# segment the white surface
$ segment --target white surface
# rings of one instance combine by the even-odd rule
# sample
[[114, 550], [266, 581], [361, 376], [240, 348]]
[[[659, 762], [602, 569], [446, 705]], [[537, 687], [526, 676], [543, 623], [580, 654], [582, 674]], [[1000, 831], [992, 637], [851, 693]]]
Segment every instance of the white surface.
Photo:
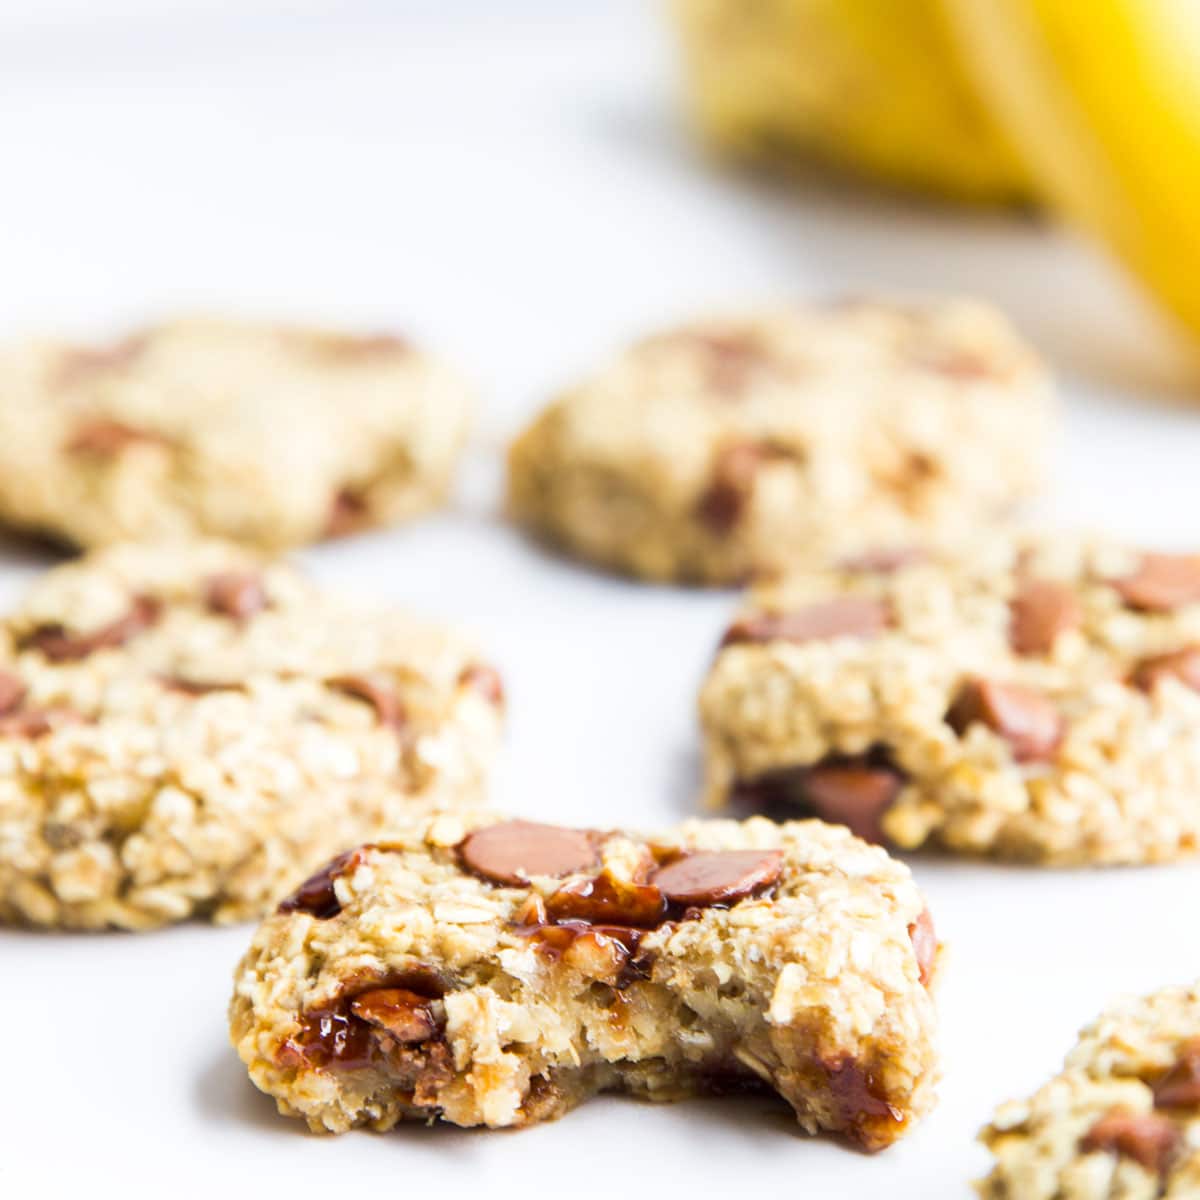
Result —
[[[513, 723], [498, 803], [550, 819], [660, 825], [692, 809], [697, 769], [692, 697], [732, 597], [627, 585], [542, 556], [492, 516], [500, 442], [551, 388], [645, 325], [712, 306], [876, 283], [978, 292], [1002, 302], [1063, 373], [1071, 400], [1056, 492], [1044, 512], [1172, 544], [1196, 543], [1200, 413], [1163, 407], [1166, 341], [1107, 266], [1081, 247], [1028, 221], [975, 218], [853, 198], [830, 188], [779, 189], [711, 172], [677, 126], [669, 61], [651, 5], [538, 3], [185, 4], [55, 2], [0, 12], [0, 265], [0, 331], [106, 328], [166, 310], [227, 307], [401, 326], [429, 339], [473, 369], [486, 394], [483, 428], [456, 510], [406, 530], [319, 549], [304, 556], [319, 573], [470, 624], [485, 638], [509, 679]], [[1112, 994], [1195, 977], [1200, 954], [1187, 936], [1200, 881], [1195, 868], [1052, 874], [923, 860], [913, 863], [952, 951], [941, 999], [946, 1067], [940, 1108], [907, 1142], [874, 1159], [797, 1135], [779, 1114], [732, 1100], [651, 1109], [618, 1099], [597, 1100], [558, 1123], [510, 1135], [411, 1128], [385, 1136], [309, 1137], [251, 1089], [224, 1036], [228, 978], [248, 931], [180, 928], [149, 936], [47, 937], [0, 932], [0, 1196], [470, 1195], [705, 1195], [730, 1184], [762, 1196], [960, 1198], [986, 1161], [971, 1139], [997, 1100], [1029, 1090], [1055, 1067], [1079, 1026]], [[41, 564], [14, 546], [0, 568], [0, 599], [7, 599]]]

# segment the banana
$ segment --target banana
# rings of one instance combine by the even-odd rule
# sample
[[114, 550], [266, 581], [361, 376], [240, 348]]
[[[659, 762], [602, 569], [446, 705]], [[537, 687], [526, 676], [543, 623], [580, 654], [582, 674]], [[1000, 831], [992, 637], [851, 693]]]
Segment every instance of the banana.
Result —
[[938, 0], [976, 85], [1027, 161], [1043, 192], [1067, 215], [1108, 242], [1143, 283], [1192, 330], [1200, 333], [1200, 4], [1194, 0]]
[[1032, 193], [1025, 171], [961, 70], [937, 0], [674, 0], [674, 11], [682, 34], [689, 87], [698, 121], [714, 147], [737, 155], [814, 157], [899, 187], [928, 191], [952, 199], [995, 202], [1028, 199]]

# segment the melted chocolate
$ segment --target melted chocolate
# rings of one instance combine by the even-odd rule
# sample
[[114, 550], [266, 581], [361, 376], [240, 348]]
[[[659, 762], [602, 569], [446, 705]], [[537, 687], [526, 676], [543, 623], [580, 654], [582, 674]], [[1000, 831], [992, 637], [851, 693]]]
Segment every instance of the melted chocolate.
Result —
[[345, 852], [335, 858], [308, 879], [278, 905], [279, 913], [305, 912], [319, 919], [327, 919], [338, 915], [342, 910], [334, 887], [336, 880], [354, 870], [363, 862], [368, 851], [374, 848], [371, 843]]
[[[445, 1052], [440, 1040], [442, 1024], [432, 1005], [447, 989], [434, 971], [417, 966], [414, 970], [347, 984], [331, 1004], [299, 1014], [297, 1030], [282, 1043], [277, 1054], [280, 1062], [299, 1061], [318, 1070], [332, 1066], [346, 1070], [419, 1063], [422, 1053], [412, 1049], [417, 1029], [428, 1030], [429, 1038], [422, 1039], [427, 1054], [434, 1044]], [[398, 1004], [405, 1008], [403, 1025], [392, 1019], [391, 1025], [404, 1031], [399, 1038], [389, 1028], [388, 1010], [395, 1010]]]

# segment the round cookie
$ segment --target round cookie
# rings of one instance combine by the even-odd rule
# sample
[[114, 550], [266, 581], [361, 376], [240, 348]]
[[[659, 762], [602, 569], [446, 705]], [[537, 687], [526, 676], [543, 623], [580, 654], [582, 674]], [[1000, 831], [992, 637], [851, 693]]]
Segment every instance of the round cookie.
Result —
[[396, 337], [346, 334], [247, 322], [193, 319], [157, 326], [100, 348], [37, 341], [0, 351], [0, 522], [82, 546], [201, 534], [277, 549], [394, 521], [435, 506], [447, 492], [467, 427], [471, 397], [458, 375]]
[[499, 679], [466, 642], [406, 616], [326, 595], [287, 566], [263, 562], [227, 544], [195, 543], [187, 547], [115, 546], [49, 572], [0, 627], [0, 921], [55, 927], [142, 929], [199, 915], [223, 922], [254, 917], [327, 857], [431, 806], [477, 801], [500, 731], [502, 700]]
[[1046, 374], [1001, 316], [965, 301], [919, 306], [863, 301], [810, 307], [794, 306], [738, 320], [715, 320], [652, 337], [624, 353], [592, 379], [559, 398], [515, 441], [509, 455], [509, 507], [515, 519], [573, 555], [644, 579], [731, 583], [802, 557], [849, 553], [875, 545], [968, 531], [1036, 490], [1053, 407]]
[[994, 1170], [976, 1186], [983, 1200], [1152, 1200], [1200, 1196], [1200, 989], [1176, 987], [1114, 1005], [1082, 1033], [1062, 1072], [1028, 1099], [1001, 1105], [980, 1138], [996, 1158]]
[[702, 690], [700, 705], [706, 745], [708, 799], [788, 816], [817, 815], [907, 850], [930, 844], [954, 851], [1054, 865], [1158, 862], [1193, 855], [1200, 841], [1200, 557], [1141, 553], [1096, 539], [995, 537], [955, 555], [881, 554], [763, 584], [728, 631]]
[[842, 1134], [869, 1150], [890, 1145], [931, 1107], [937, 1072], [934, 1005], [929, 991], [939, 955], [932, 920], [906, 867], [841, 830], [818, 822], [694, 821], [650, 838], [620, 831], [569, 829], [478, 814], [448, 813], [340, 857], [303, 885], [262, 924], [236, 973], [230, 1035], [255, 1084], [317, 1132], [440, 1119], [464, 1126], [511, 1127], [556, 1117], [595, 1093], [616, 1090], [659, 1101], [706, 1093], [774, 1092], [791, 1105], [802, 1129]]

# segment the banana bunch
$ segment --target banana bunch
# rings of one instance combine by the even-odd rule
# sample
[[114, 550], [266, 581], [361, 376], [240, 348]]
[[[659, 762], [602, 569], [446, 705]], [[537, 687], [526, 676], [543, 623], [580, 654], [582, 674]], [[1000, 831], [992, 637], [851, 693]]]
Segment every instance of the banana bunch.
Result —
[[1200, 334], [1200, 0], [673, 0], [685, 47], [691, 93], [700, 124], [716, 147], [736, 154], [812, 156], [896, 185], [972, 201], [1034, 200], [1047, 203], [1103, 239], [1174, 315]]

